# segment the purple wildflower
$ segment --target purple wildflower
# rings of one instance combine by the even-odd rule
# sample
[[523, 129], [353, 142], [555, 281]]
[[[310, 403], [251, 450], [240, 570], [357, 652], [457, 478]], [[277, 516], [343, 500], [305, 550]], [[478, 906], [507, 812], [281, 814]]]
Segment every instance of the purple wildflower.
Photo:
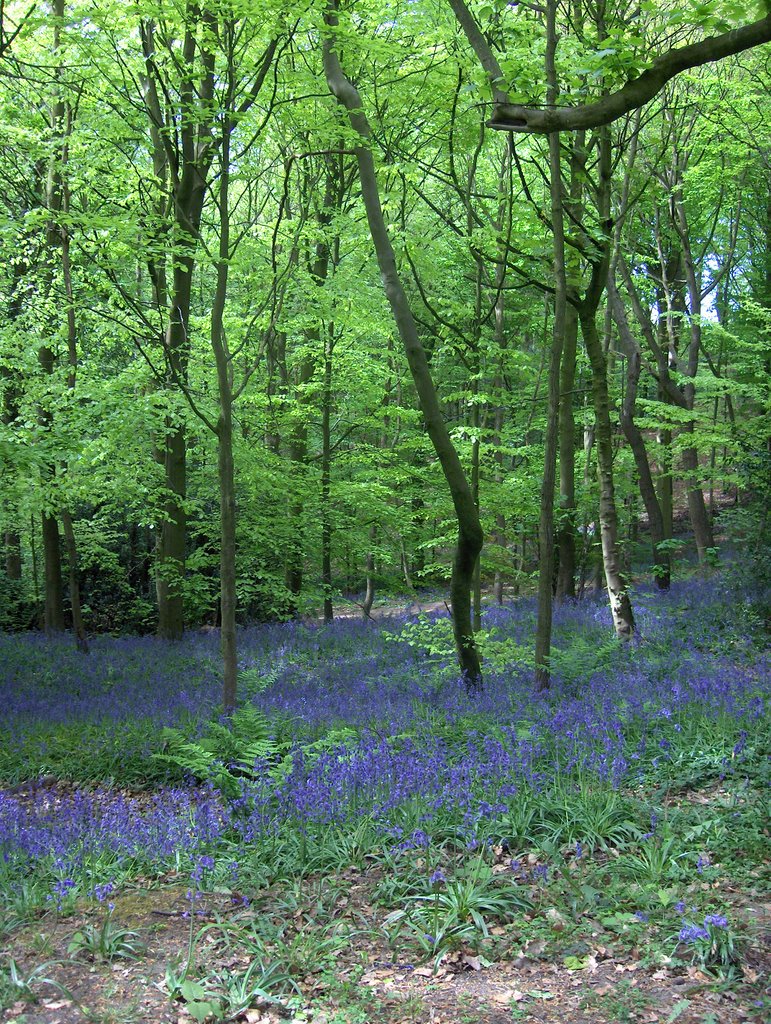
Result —
[[726, 916], [712, 914], [710, 915], [706, 915], [704, 919], [704, 926], [724, 929], [728, 927], [728, 922]]
[[681, 929], [679, 935], [679, 941], [688, 944], [693, 944], [699, 940], [709, 938], [709, 934], [705, 928], [694, 924], [685, 924]]

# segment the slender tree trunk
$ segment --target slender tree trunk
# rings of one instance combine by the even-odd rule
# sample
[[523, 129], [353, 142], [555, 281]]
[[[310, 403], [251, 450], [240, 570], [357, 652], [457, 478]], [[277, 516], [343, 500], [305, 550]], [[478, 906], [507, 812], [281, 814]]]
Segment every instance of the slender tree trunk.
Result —
[[[574, 395], [578, 333], [578, 314], [574, 304], [568, 303], [566, 311], [565, 334], [560, 383], [559, 434], [560, 510], [557, 540], [558, 548], [558, 569], [555, 595], [558, 600], [575, 598], [576, 552], [575, 437]], [[583, 214], [583, 190], [586, 177], [586, 165], [587, 157], [585, 132], [576, 132], [570, 151], [570, 178], [569, 193], [565, 198], [565, 209], [573, 225], [580, 225]], [[571, 294], [578, 294], [581, 280], [581, 262], [577, 251], [566, 249], [566, 270], [567, 286]], [[578, 6], [575, 12], [581, 21], [584, 13]]]
[[628, 638], [633, 635], [635, 626], [632, 608], [618, 553], [618, 524], [615, 500], [613, 473], [613, 448], [607, 380], [607, 366], [596, 324], [594, 312], [582, 306], [579, 311], [582, 334], [592, 370], [592, 390], [595, 414], [595, 426], [599, 484], [599, 511], [603, 566], [615, 631], [619, 637]]
[[[18, 402], [19, 398], [19, 374], [9, 366], [3, 365], [0, 368], [0, 385], [2, 389], [2, 422], [5, 427], [12, 427], [19, 414]], [[17, 256], [12, 262], [11, 271], [10, 299], [8, 305], [8, 320], [11, 325], [20, 317], [24, 304], [24, 294], [23, 283], [28, 270], [26, 263], [22, 257]], [[6, 578], [17, 583], [22, 577], [22, 559], [20, 534], [15, 527], [8, 527], [4, 532], [3, 540]], [[18, 507], [13, 510], [18, 515]], [[21, 592], [16, 591], [17, 598]]]
[[73, 627], [77, 648], [83, 653], [89, 653], [89, 647], [82, 615], [80, 593], [80, 576], [76, 542], [71, 515], [65, 508], [62, 512], [62, 522], [69, 567], [69, 588]]
[[[220, 387], [220, 411], [217, 425], [221, 528], [220, 545], [220, 600], [221, 628], [220, 635], [223, 664], [223, 708], [226, 714], [231, 714], [236, 707], [238, 662], [236, 624], [237, 601], [236, 582], [236, 520], [235, 475], [233, 444], [232, 399], [228, 388]], [[218, 364], [218, 378], [221, 371]]]
[[[73, 628], [77, 648], [83, 653], [90, 652], [82, 612], [80, 590], [80, 574], [76, 540], [70, 510], [65, 506], [62, 510], [62, 523], [68, 559], [69, 589]], [[59, 243], [61, 254], [62, 276], [65, 291], [66, 303], [68, 354], [68, 388], [74, 393], [78, 361], [76, 319], [70, 255], [70, 242], [69, 229], [65, 222], [59, 229]], [[61, 181], [62, 211], [67, 218], [70, 209], [69, 192], [66, 182]], [[67, 115], [67, 129], [63, 148], [62, 167], [66, 166], [68, 143], [71, 127], [71, 114], [68, 108]]]
[[[65, 628], [60, 538], [57, 518], [53, 515], [43, 511], [42, 518], [44, 597], [44, 629], [47, 634], [63, 632]], [[52, 375], [54, 367], [54, 352], [47, 346], [42, 346], [37, 355], [45, 374]], [[45, 479], [52, 479], [55, 473], [54, 466], [50, 465], [44, 468], [42, 475]], [[41, 421], [50, 428], [51, 414], [46, 410], [41, 410]]]
[[481, 665], [472, 630], [470, 592], [475, 564], [483, 543], [483, 534], [469, 484], [445, 423], [428, 363], [396, 265], [395, 257], [381, 207], [379, 188], [371, 146], [371, 131], [357, 90], [345, 76], [339, 61], [333, 34], [338, 25], [336, 0], [330, 0], [324, 17], [329, 31], [323, 42], [324, 69], [330, 91], [347, 111], [351, 126], [360, 139], [356, 152], [364, 204], [384, 287], [405, 351], [428, 432], [444, 474], [452, 498], [458, 525], [458, 534], [450, 590], [455, 641], [461, 673], [470, 692], [481, 688]]
[[307, 425], [302, 409], [305, 399], [305, 388], [313, 377], [314, 367], [313, 359], [302, 359], [298, 374], [294, 402], [301, 407], [291, 430], [288, 453], [291, 469], [292, 490], [289, 505], [289, 514], [292, 527], [292, 536], [288, 550], [285, 571], [285, 583], [296, 607], [297, 601], [302, 591], [304, 571], [305, 551], [304, 527], [303, 523], [304, 503], [302, 496], [307, 456]]
[[[495, 481], [498, 486], [502, 484], [504, 475], [503, 468], [504, 459], [501, 441], [505, 418], [505, 410], [501, 397], [504, 386], [503, 358], [507, 345], [505, 326], [505, 287], [508, 267], [506, 246], [501, 244], [496, 268], [494, 282], [497, 293], [493, 309], [494, 327], [494, 348], [497, 367], [493, 382], [493, 392], [495, 396], [493, 450], [495, 466]], [[506, 223], [512, 223], [510, 176], [514, 140], [508, 136], [498, 179], [498, 193], [499, 201], [498, 212], [494, 227], [502, 239], [506, 236]], [[495, 519], [494, 542], [498, 549], [496, 560], [499, 564], [494, 577], [494, 599], [500, 606], [503, 602], [504, 588], [503, 555], [507, 550], [507, 521], [503, 512], [497, 512]]]
[[[685, 385], [684, 394], [688, 410], [693, 410], [695, 403], [695, 381], [702, 344], [701, 319], [701, 287], [691, 248], [689, 227], [683, 200], [682, 191], [678, 186], [673, 197], [674, 220], [682, 248], [688, 297], [688, 315], [690, 323], [690, 335], [688, 349], [687, 374], [690, 379]], [[699, 563], [706, 563], [709, 553], [714, 547], [714, 537], [701, 486], [698, 452], [694, 445], [683, 449], [682, 465], [687, 477], [686, 482], [690, 521], [694, 532]], [[693, 435], [695, 424], [692, 419], [680, 433]]]
[[[63, 631], [65, 627], [64, 616], [60, 540], [57, 520], [52, 513], [45, 510], [42, 515], [45, 602], [44, 625], [47, 634]], [[49, 162], [46, 192], [46, 207], [48, 214], [46, 229], [46, 246], [50, 254], [54, 252], [59, 243], [58, 215], [61, 211], [61, 175], [59, 165], [60, 153], [56, 153]], [[53, 55], [58, 59], [61, 43], [61, 27], [64, 16], [64, 0], [54, 0], [51, 11], [53, 18]], [[64, 101], [58, 95], [51, 110], [51, 134], [58, 140], [62, 139], [65, 110]], [[46, 343], [38, 349], [38, 361], [44, 373], [49, 379], [53, 376], [56, 357], [54, 350]], [[40, 422], [51, 430], [52, 415], [48, 408], [41, 407], [39, 413]], [[54, 278], [53, 261], [51, 261], [46, 272], [45, 292], [51, 293]], [[55, 476], [55, 468], [52, 464], [44, 467], [41, 476], [49, 480]]]
[[[612, 167], [610, 135], [606, 127], [598, 130], [598, 178], [596, 192], [597, 211], [605, 236], [600, 243], [597, 256], [590, 260], [592, 270], [590, 281], [578, 309], [581, 330], [591, 369], [598, 471], [600, 532], [603, 567], [614, 627], [617, 635], [622, 638], [632, 637], [635, 627], [633, 612], [619, 556], [617, 511], [615, 498], [613, 462], [614, 455], [608, 384], [608, 359], [598, 332], [597, 313], [607, 282], [610, 265], [610, 249], [612, 234], [611, 203], [611, 183]], [[596, 9], [596, 26], [600, 34], [604, 33], [604, 10], [601, 6]], [[608, 320], [608, 348], [611, 339]]]
[[[478, 516], [480, 505], [480, 441], [479, 437], [480, 421], [480, 412], [477, 400], [478, 386], [478, 367], [472, 385], [473, 404], [472, 413], [472, 423], [473, 435], [471, 447], [471, 488], [474, 502]], [[481, 554], [477, 556], [472, 579], [472, 605], [473, 609], [472, 624], [474, 633], [481, 631], [481, 598], [482, 594], [481, 577]]]
[[331, 430], [330, 423], [332, 399], [332, 385], [333, 365], [332, 361], [333, 343], [332, 325], [330, 325], [324, 348], [324, 369], [322, 395], [322, 449], [321, 472], [321, 511], [322, 559], [323, 618], [325, 623], [332, 623], [333, 617], [332, 586], [332, 529], [330, 499], [331, 471]]
[[[181, 640], [184, 630], [184, 605], [183, 590], [186, 556], [186, 517], [185, 508], [187, 476], [186, 468], [187, 456], [186, 427], [179, 417], [167, 418], [162, 458], [168, 497], [164, 505], [164, 514], [159, 531], [157, 578], [156, 586], [159, 618], [158, 635], [167, 640]], [[174, 369], [172, 373], [181, 381], [186, 381], [187, 371], [188, 324], [189, 320], [192, 261], [186, 260], [187, 272], [177, 265], [175, 260], [173, 304], [165, 342], [169, 360]]]
[[[681, 465], [687, 476], [687, 497], [690, 521], [694, 534], [699, 562], [704, 565], [708, 560], [710, 552], [714, 550], [714, 536], [699, 478], [700, 474], [699, 462], [697, 449], [692, 446], [683, 450], [681, 461]], [[693, 422], [683, 428], [681, 434], [693, 434]]]
[[[322, 563], [323, 611], [325, 623], [333, 620], [331, 553], [331, 525], [328, 502], [331, 447], [330, 429], [332, 357], [332, 334], [323, 339], [322, 436], [322, 482], [321, 493], [322, 515]], [[338, 177], [339, 168], [333, 156], [329, 154], [325, 171], [323, 196], [316, 212], [316, 221], [318, 233], [313, 259], [309, 267], [310, 276], [318, 288], [323, 287], [329, 275], [330, 259], [330, 243], [327, 235], [334, 211], [342, 201], [341, 191], [342, 184]], [[305, 547], [303, 533], [304, 500], [300, 488], [296, 488], [291, 504], [291, 514], [295, 533], [289, 552], [285, 574], [287, 586], [293, 598], [298, 598], [302, 588]], [[301, 413], [294, 422], [289, 445], [294, 477], [302, 481], [307, 455], [308, 429], [306, 420]], [[316, 363], [316, 355], [307, 355], [301, 360], [295, 400], [302, 406], [306, 403], [305, 387], [312, 379]], [[305, 342], [309, 351], [314, 352], [322, 342], [322, 332], [317, 324], [305, 330]], [[310, 182], [305, 190], [310, 193], [316, 185]], [[305, 201], [311, 203], [309, 194]]]
[[219, 216], [219, 240], [215, 290], [210, 319], [210, 341], [217, 372], [219, 411], [216, 427], [218, 446], [218, 478], [220, 498], [220, 604], [221, 624], [220, 637], [223, 666], [223, 710], [227, 716], [236, 708], [238, 664], [236, 622], [237, 602], [236, 577], [236, 524], [235, 471], [233, 448], [233, 376], [232, 361], [224, 328], [224, 319], [231, 256], [229, 190], [230, 168], [230, 145], [234, 122], [226, 117], [222, 127], [218, 210]]
[[[500, 485], [503, 480], [503, 451], [501, 445], [501, 438], [504, 420], [504, 411], [502, 405], [497, 405], [494, 416], [494, 435], [493, 439], [496, 483]], [[506, 518], [502, 512], [497, 512], [495, 522], [494, 541], [498, 548], [497, 560], [501, 560], [505, 551], [508, 555], [507, 548], [507, 538], [506, 534], [507, 526]], [[494, 583], [494, 599], [499, 606], [503, 603], [504, 593], [504, 576], [503, 567], [496, 568]], [[503, 319], [503, 310], [498, 311], [498, 303], [496, 303], [496, 334], [498, 330], [498, 321]], [[495, 387], [497, 395], [502, 387], [502, 380], [497, 377]]]
[[[176, 146], [173, 158], [178, 163], [171, 187], [170, 206], [173, 213], [171, 259], [173, 265], [168, 300], [168, 319], [163, 344], [169, 388], [186, 389], [190, 348], [190, 319], [193, 277], [200, 224], [214, 148], [212, 144], [214, 69], [206, 33], [217, 33], [210, 13], [191, 3], [186, 7], [184, 33], [176, 70], [180, 73], [179, 108], [170, 114], [165, 101], [169, 94], [168, 83], [162, 80], [155, 56], [154, 25], [148, 21], [140, 25], [146, 74], [142, 94], [150, 125], [154, 164], [168, 169], [169, 149]], [[187, 444], [185, 419], [179, 414], [167, 419], [162, 451], [167, 495], [158, 539], [156, 589], [159, 615], [158, 632], [164, 639], [180, 640], [184, 631], [184, 585], [187, 529], [185, 509], [187, 477]], [[166, 126], [170, 115], [178, 119], [175, 131], [162, 138], [160, 126]], [[159, 294], [166, 291], [165, 280], [157, 289]], [[164, 169], [161, 181], [170, 181]], [[161, 104], [159, 91], [166, 97]]]
[[[669, 590], [671, 575], [670, 555], [667, 547], [660, 547], [666, 539], [664, 529], [664, 520], [650, 469], [644, 438], [634, 419], [634, 399], [626, 398], [621, 413], [621, 425], [633, 454], [638, 476], [638, 485], [648, 518], [652, 545], [654, 568], [654, 577], [660, 590]], [[628, 380], [628, 396], [636, 389], [640, 371], [640, 357], [638, 352], [628, 357], [627, 382]]]
[[637, 471], [639, 489], [648, 517], [653, 551], [654, 575], [658, 587], [663, 590], [669, 589], [671, 576], [670, 554], [666, 545], [661, 546], [666, 540], [662, 510], [657, 496], [644, 439], [641, 431], [635, 421], [635, 407], [641, 367], [641, 353], [638, 345], [632, 334], [621, 299], [611, 273], [608, 284], [610, 305], [627, 361], [626, 389], [620, 416], [621, 426], [632, 451]]
[[[362, 607], [362, 611], [365, 618], [370, 618], [375, 596], [375, 581], [374, 576], [376, 567], [375, 548], [378, 536], [378, 525], [374, 522], [370, 527], [368, 536], [369, 546], [366, 557], [365, 572], [366, 584], [364, 601]], [[384, 411], [382, 427], [378, 439], [378, 447], [380, 451], [385, 451], [388, 446], [388, 435], [390, 423], [390, 412], [392, 381], [390, 374], [386, 381], [382, 404]], [[392, 359], [392, 343], [389, 339], [389, 369], [393, 368]]]
[[568, 304], [566, 310], [564, 345], [561, 370], [559, 416], [559, 466], [560, 512], [558, 535], [558, 568], [556, 588], [556, 596], [558, 600], [575, 598], [576, 552], [575, 536], [576, 528], [575, 518], [576, 508], [575, 481], [575, 421], [573, 399], [578, 329], [578, 316], [574, 306]]
[[33, 514], [30, 518], [30, 547], [32, 567], [34, 603], [35, 607], [35, 619], [39, 627], [44, 625], [44, 609], [41, 616], [41, 608], [39, 578], [39, 567], [36, 540], [36, 521]]
[[366, 556], [365, 569], [366, 578], [365, 595], [362, 607], [362, 613], [365, 618], [370, 618], [375, 596], [375, 583], [374, 579], [375, 567], [375, 557], [373, 549], [377, 538], [377, 527], [374, 525], [370, 527], [368, 538], [370, 546]]
[[[560, 372], [567, 320], [567, 289], [565, 259], [564, 215], [561, 167], [561, 140], [558, 132], [549, 136], [549, 166], [555, 290], [553, 324], [549, 361], [546, 433], [539, 527], [539, 552], [538, 607], [535, 644], [535, 685], [537, 691], [547, 690], [550, 680], [549, 659], [550, 655], [553, 607], [552, 588], [554, 568], [554, 544], [553, 529], [557, 450], [559, 437], [560, 387]], [[548, 0], [546, 66], [548, 86], [548, 102], [553, 105], [557, 99], [557, 85], [555, 63], [557, 40], [555, 23], [556, 9], [555, 0]]]
[[[409, 578], [413, 573], [422, 574], [425, 568], [425, 550], [421, 543], [424, 527], [426, 522], [425, 501], [419, 496], [414, 496], [410, 502], [411, 510], [411, 517], [414, 533], [418, 541], [413, 550], [411, 561], [407, 556], [405, 551], [405, 578], [408, 582], [408, 586], [412, 589], [413, 583]], [[435, 558], [433, 547], [430, 554], [431, 559]], [[412, 464], [417, 465], [417, 460]]]
[[[656, 482], [656, 492], [662, 515], [663, 535], [666, 540], [671, 540], [673, 536], [673, 513], [674, 509], [673, 492], [672, 459], [671, 449], [672, 441], [672, 431], [667, 427], [660, 427], [656, 432], [656, 438], [658, 450], [659, 473]], [[664, 395], [660, 391], [660, 400], [664, 400]]]
[[8, 580], [16, 581], [20, 581], [22, 577], [22, 568], [21, 545], [20, 535], [16, 532], [12, 530], [6, 530], [4, 534], [5, 562], [5, 573]]

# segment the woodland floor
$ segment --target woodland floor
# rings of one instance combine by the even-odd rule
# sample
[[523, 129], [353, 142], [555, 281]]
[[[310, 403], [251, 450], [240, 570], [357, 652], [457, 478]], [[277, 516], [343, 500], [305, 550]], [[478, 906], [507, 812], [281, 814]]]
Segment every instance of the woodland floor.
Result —
[[[676, 891], [683, 901], [725, 911], [742, 943], [739, 974], [727, 980], [676, 957], [677, 931], [652, 945], [639, 922], [609, 921], [594, 909], [551, 905], [550, 890], [530, 880], [530, 908], [513, 923], [492, 924], [480, 952], [459, 946], [438, 964], [423, 960], [409, 942], [389, 945], [385, 924], [391, 908], [377, 894], [388, 880], [386, 861], [368, 855], [331, 875], [313, 875], [282, 881], [248, 892], [249, 904], [226, 886], [200, 892], [191, 917], [190, 870], [150, 877], [136, 874], [111, 894], [114, 927], [135, 931], [142, 947], [136, 959], [98, 960], [70, 947], [77, 932], [98, 932], [106, 910], [89, 898], [69, 903], [65, 912], [37, 911], [0, 941], [0, 961], [13, 962], [21, 977], [31, 979], [28, 993], [0, 1011], [1, 1024], [192, 1024], [194, 1017], [184, 999], [170, 1000], [170, 970], [178, 979], [190, 963], [192, 976], [215, 979], [242, 975], [255, 958], [238, 935], [280, 933], [284, 958], [295, 951], [290, 973], [298, 991], [280, 998], [251, 999], [243, 1010], [216, 1019], [251, 1024], [479, 1024], [676, 1024], [762, 1024], [771, 1005], [771, 847], [768, 824], [760, 811], [759, 843], [747, 854], [737, 836], [732, 868], [703, 876], [691, 871]], [[670, 811], [687, 810], [698, 820], [712, 815], [732, 829], [728, 810], [763, 803], [760, 775], [742, 780], [743, 789], [713, 775], [655, 793], [657, 805]], [[444, 601], [376, 605], [373, 617], [444, 610]], [[0, 798], [11, 794], [17, 803], [41, 803], [41, 782], [0, 787]], [[80, 787], [51, 776], [42, 783], [49, 808]], [[619, 850], [601, 846], [585, 853], [603, 872]], [[419, 848], [401, 854], [426, 876], [434, 866]], [[492, 847], [493, 873], [510, 871], [511, 851]], [[352, 602], [335, 609], [337, 618], [361, 618], [361, 608]], [[517, 852], [535, 875], [544, 862], [526, 848]], [[149, 784], [131, 797], [152, 801], [153, 789]], [[460, 851], [453, 866], [462, 867], [476, 855]], [[759, 742], [754, 754], [760, 762], [769, 752]], [[565, 865], [580, 872], [581, 865], [566, 854]], [[630, 789], [625, 796], [652, 798], [652, 794]]]
[[[373, 889], [384, 877], [381, 864], [362, 870], [352, 866], [333, 878], [338, 895], [332, 916], [343, 926], [365, 925], [347, 944], [313, 964], [311, 957], [297, 997], [255, 1005], [228, 1019], [253, 1024], [276, 1024], [290, 1020], [320, 1024], [571, 1024], [675, 1024], [727, 1024], [762, 1021], [771, 968], [771, 900], [761, 894], [771, 859], [758, 869], [758, 890], [721, 888], [720, 896], [747, 937], [742, 980], [723, 987], [697, 968], [650, 966], [624, 934], [605, 929], [600, 922], [583, 915], [577, 941], [565, 946], [562, 916], [533, 915], [526, 937], [509, 926], [490, 929], [498, 953], [494, 963], [458, 950], [434, 970], [431, 964], [410, 963], [395, 954], [384, 939], [373, 939], [386, 912], [374, 907]], [[239, 926], [258, 915], [272, 917], [288, 936], [303, 933], [310, 938], [317, 925], [312, 916], [313, 896], [331, 879], [314, 876], [304, 879], [310, 902], [287, 922], [279, 885], [261, 892], [247, 909], [236, 904], [233, 893], [203, 894], [191, 928], [184, 880], [171, 873], [158, 880], [137, 878], [134, 885], [114, 895], [114, 922], [139, 934], [145, 946], [140, 959], [101, 963], [72, 957], [67, 948], [74, 933], [98, 921], [102, 908], [81, 910], [65, 917], [50, 911], [16, 933], [2, 953], [14, 957], [23, 973], [39, 967], [39, 998], [36, 1003], [16, 1002], [0, 1018], [6, 1024], [188, 1024], [194, 1020], [183, 1002], [170, 1002], [164, 982], [168, 965], [185, 963], [191, 934], [197, 934], [196, 962], [212, 972], [247, 968], [250, 958], [236, 943], [224, 946], [222, 925]], [[680, 794], [679, 799], [697, 803], [719, 801], [721, 793], [714, 789]], [[570, 953], [580, 956], [581, 969], [571, 969], [563, 962]]]

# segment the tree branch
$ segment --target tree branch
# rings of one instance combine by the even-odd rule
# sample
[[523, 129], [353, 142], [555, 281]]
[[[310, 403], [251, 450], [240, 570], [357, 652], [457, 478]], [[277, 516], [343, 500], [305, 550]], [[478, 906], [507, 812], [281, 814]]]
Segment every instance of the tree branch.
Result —
[[747, 50], [771, 40], [771, 15], [746, 26], [675, 49], [655, 59], [652, 66], [618, 90], [593, 103], [572, 107], [546, 109], [501, 101], [500, 85], [495, 86], [488, 59], [483, 60], [479, 47], [480, 41], [486, 46], [474, 22], [475, 34], [457, 9], [462, 7], [469, 19], [468, 12], [459, 0], [448, 0], [466, 34], [469, 41], [493, 82], [495, 106], [488, 127], [503, 131], [536, 134], [581, 130], [607, 124], [644, 105], [656, 95], [670, 79], [683, 72]]

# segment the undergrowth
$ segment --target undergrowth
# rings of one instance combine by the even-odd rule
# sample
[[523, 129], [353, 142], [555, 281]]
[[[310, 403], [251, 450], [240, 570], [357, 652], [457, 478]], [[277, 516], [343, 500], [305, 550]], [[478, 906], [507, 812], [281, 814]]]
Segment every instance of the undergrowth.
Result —
[[[0, 773], [8, 783], [49, 775], [91, 785], [59, 791], [53, 811], [44, 785], [0, 794], [0, 914], [7, 936], [45, 912], [63, 920], [136, 880], [182, 875], [191, 889], [190, 941], [186, 959], [167, 971], [167, 992], [200, 1019], [229, 1019], [254, 1003], [296, 999], [309, 972], [328, 971], [360, 941], [389, 944], [392, 957], [437, 967], [473, 958], [481, 965], [521, 954], [527, 943], [542, 942], [551, 959], [580, 972], [599, 943], [660, 970], [698, 970], [721, 985], [753, 985], [752, 938], [733, 894], [758, 890], [767, 853], [769, 724], [764, 709], [766, 669], [757, 620], [739, 643], [737, 616], [720, 614], [727, 599], [718, 587], [706, 594], [682, 587], [667, 598], [648, 592], [637, 599], [641, 638], [636, 647], [609, 641], [604, 609], [594, 605], [557, 610], [553, 690], [535, 700], [520, 655], [533, 618], [530, 606], [488, 610], [486, 628], [502, 659], [475, 702], [448, 679], [452, 668], [438, 647], [447, 625], [429, 617], [385, 626], [345, 622], [326, 632], [302, 627], [271, 627], [272, 648], [257, 636], [245, 655], [248, 700], [227, 720], [206, 700], [193, 700], [191, 664], [208, 666], [211, 650], [198, 646], [185, 654], [185, 694], [174, 712], [131, 719], [138, 702], [126, 677], [121, 682], [124, 711], [67, 717], [62, 706], [46, 720], [23, 715], [15, 735], [7, 733]], [[140, 941], [108, 912], [99, 925], [73, 927], [71, 954], [106, 959], [144, 955]], [[239, 908], [221, 923], [198, 927], [193, 909], [208, 896], [231, 897]], [[32, 997], [36, 976], [15, 965], [0, 976], [0, 1000]], [[211, 947], [249, 952], [249, 969], [208, 968]], [[352, 899], [353, 879], [364, 885], [367, 895]], [[25, 689], [16, 658], [15, 683]]]

